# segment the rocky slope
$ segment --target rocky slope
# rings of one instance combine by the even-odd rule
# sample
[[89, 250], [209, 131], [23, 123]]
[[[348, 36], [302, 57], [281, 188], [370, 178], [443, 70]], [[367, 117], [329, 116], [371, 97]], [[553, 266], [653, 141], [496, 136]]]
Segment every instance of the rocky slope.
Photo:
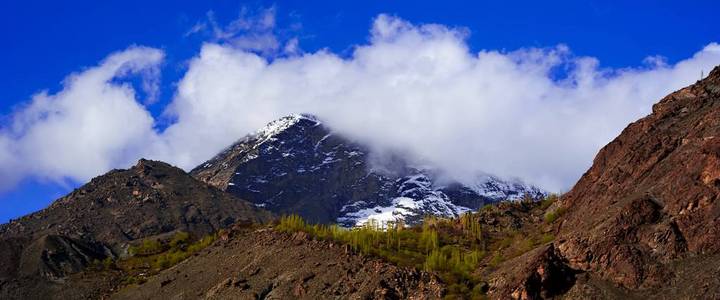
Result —
[[277, 232], [269, 228], [252, 231], [232, 231], [226, 240], [220, 240], [193, 258], [164, 271], [143, 284], [130, 286], [113, 295], [112, 299], [305, 299], [440, 299], [444, 288], [433, 275], [417, 270], [397, 267], [380, 260], [355, 254], [342, 245], [330, 242], [313, 240], [303, 233], [290, 234]]
[[720, 265], [717, 258], [720, 254], [720, 205], [718, 197], [720, 193], [720, 68], [715, 68], [707, 78], [667, 96], [654, 106], [652, 114], [628, 126], [621, 135], [601, 150], [588, 170], [570, 192], [563, 196], [560, 206], [567, 209], [555, 243], [543, 254], [536, 257], [524, 256], [507, 263], [529, 267], [526, 272], [512, 280], [498, 276], [495, 290], [498, 295], [508, 294], [530, 298], [541, 295], [545, 290], [542, 284], [530, 284], [535, 277], [539, 283], [548, 269], [540, 262], [544, 261], [582, 274], [589, 279], [572, 287], [570, 295], [605, 298], [621, 295], [634, 295], [639, 298], [720, 298], [720, 283], [717, 276]]
[[432, 169], [418, 168], [398, 157], [387, 159], [382, 165], [382, 170], [369, 162], [372, 154], [368, 148], [339, 135], [312, 116], [292, 115], [273, 122], [253, 135], [245, 137], [216, 156], [191, 171], [192, 175], [201, 180], [279, 214], [298, 213], [309, 221], [325, 223], [340, 223], [346, 226], [359, 225], [372, 218], [382, 222], [402, 218], [408, 223], [417, 223], [425, 214], [452, 217], [470, 209], [476, 209], [490, 202], [521, 199], [527, 195], [536, 198], [544, 196], [544, 192], [535, 187], [526, 185], [518, 181], [504, 181], [492, 176], [479, 176], [476, 182], [470, 185], [453, 182], [440, 185], [435, 182], [437, 177]]
[[235, 223], [269, 221], [272, 215], [255, 206], [194, 179], [182, 170], [160, 162], [141, 160], [129, 170], [115, 170], [98, 177], [64, 197], [57, 200], [45, 209], [0, 226], [0, 298], [42, 298], [51, 293], [55, 284], [62, 284], [69, 275], [79, 272], [96, 260], [126, 256], [129, 245], [144, 238], [170, 235], [177, 231], [184, 231], [196, 236], [203, 236]]

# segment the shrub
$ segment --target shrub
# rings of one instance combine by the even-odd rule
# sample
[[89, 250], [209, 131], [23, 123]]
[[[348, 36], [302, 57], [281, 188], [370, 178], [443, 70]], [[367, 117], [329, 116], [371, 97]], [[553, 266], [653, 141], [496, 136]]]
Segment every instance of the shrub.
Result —
[[123, 277], [122, 283], [127, 285], [132, 284], [142, 284], [146, 282], [148, 280], [143, 277], [135, 276], [133, 276], [131, 275], [124, 278]]
[[115, 263], [111, 257], [107, 257], [102, 261], [102, 265], [103, 269], [108, 270], [115, 267]]
[[504, 259], [502, 255], [499, 251], [496, 251], [489, 264], [491, 267], [494, 267], [498, 265], [503, 262]]
[[304, 220], [298, 215], [293, 214], [288, 216], [282, 216], [276, 228], [281, 231], [291, 232], [296, 231], [304, 231], [306, 228], [306, 224]]
[[561, 216], [565, 213], [565, 208], [561, 207], [554, 211], [546, 213], [545, 216], [545, 223], [550, 224], [554, 222]]
[[177, 248], [186, 245], [188, 242], [190, 237], [188, 233], [180, 231], [175, 234], [168, 245], [172, 248]]
[[425, 269], [429, 271], [441, 271], [446, 270], [448, 266], [448, 262], [447, 258], [441, 251], [437, 250], [433, 250], [427, 257], [425, 261]]
[[486, 283], [482, 282], [477, 284], [473, 287], [473, 288], [471, 292], [471, 298], [474, 299], [486, 299], [485, 293], [487, 292], [488, 286]]
[[154, 239], [146, 239], [140, 245], [136, 246], [131, 246], [128, 250], [131, 255], [149, 255], [156, 254], [164, 250], [162, 244], [158, 240]]
[[554, 193], [550, 193], [546, 198], [541, 201], [541, 207], [542, 209], [546, 209], [559, 199], [559, 195]]
[[548, 233], [549, 234], [545, 234], [541, 237], [541, 241], [540, 239], [541, 244], [545, 244], [550, 242], [554, 240], [554, 236], [553, 235]]
[[464, 234], [472, 239], [482, 240], [482, 227], [480, 221], [479, 215], [471, 212], [468, 212], [461, 215], [460, 219], [460, 223], [463, 230]]
[[425, 252], [425, 253], [429, 253], [439, 247], [439, 242], [437, 232], [433, 230], [423, 230], [420, 237], [420, 241]]

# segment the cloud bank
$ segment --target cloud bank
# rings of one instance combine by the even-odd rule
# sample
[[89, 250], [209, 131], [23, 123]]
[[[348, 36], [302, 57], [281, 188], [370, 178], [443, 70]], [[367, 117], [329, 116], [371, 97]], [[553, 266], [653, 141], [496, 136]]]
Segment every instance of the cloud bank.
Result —
[[603, 69], [596, 58], [574, 56], [567, 46], [519, 49], [511, 52], [488, 50], [471, 52], [465, 40], [468, 30], [435, 24], [414, 25], [395, 17], [380, 14], [373, 22], [368, 42], [357, 46], [348, 58], [326, 51], [303, 53], [294, 39], [293, 53], [269, 58], [247, 47], [217, 41], [205, 44], [190, 65], [164, 115], [175, 121], [162, 131], [155, 128], [155, 121], [131, 86], [116, 80], [129, 74], [140, 74], [151, 90], [164, 54], [159, 50], [135, 47], [111, 55], [98, 66], [67, 77], [63, 90], [55, 94], [39, 93], [13, 115], [13, 121], [0, 133], [0, 176], [15, 179], [2, 182], [6, 187], [27, 176], [59, 181], [69, 178], [81, 182], [114, 167], [125, 167], [140, 157], [162, 159], [189, 170], [241, 137], [273, 120], [291, 113], [313, 113], [338, 132], [368, 144], [379, 151], [402, 151], [421, 162], [437, 165], [451, 177], [470, 181], [482, 171], [504, 177], [516, 177], [555, 191], [568, 189], [590, 165], [595, 154], [629, 123], [651, 112], [651, 105], [670, 92], [693, 82], [720, 62], [720, 45], [711, 43], [689, 58], [672, 65], [657, 57], [649, 57], [642, 68]]

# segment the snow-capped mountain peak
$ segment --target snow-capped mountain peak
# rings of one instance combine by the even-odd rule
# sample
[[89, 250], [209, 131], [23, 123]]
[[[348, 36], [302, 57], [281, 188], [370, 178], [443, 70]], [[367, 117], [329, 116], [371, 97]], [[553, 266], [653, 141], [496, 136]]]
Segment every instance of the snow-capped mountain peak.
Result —
[[273, 121], [257, 131], [256, 130], [255, 136], [269, 138], [277, 134], [282, 132], [292, 126], [303, 120], [314, 122], [316, 126], [321, 124], [320, 122], [315, 116], [307, 114], [292, 114]]
[[333, 132], [314, 116], [294, 114], [272, 122], [255, 133], [242, 139], [199, 167], [190, 172], [193, 176], [279, 214], [298, 213], [310, 221], [326, 223], [339, 223], [345, 226], [359, 226], [373, 218], [380, 223], [402, 219], [409, 224], [420, 222], [425, 215], [452, 217], [469, 210], [477, 209], [490, 202], [520, 199], [527, 194], [534, 198], [544, 197], [544, 192], [537, 188], [515, 181], [505, 181], [492, 176], [484, 176], [472, 184], [452, 182], [436, 185], [436, 173], [429, 167], [415, 168], [408, 162], [400, 161], [401, 171], [390, 174], [379, 171], [368, 163], [370, 149]]

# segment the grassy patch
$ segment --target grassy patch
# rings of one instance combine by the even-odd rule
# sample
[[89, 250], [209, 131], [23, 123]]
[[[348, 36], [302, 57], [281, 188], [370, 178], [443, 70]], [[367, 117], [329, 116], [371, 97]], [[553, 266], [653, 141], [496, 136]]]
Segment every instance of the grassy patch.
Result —
[[[211, 245], [217, 238], [219, 233], [208, 235], [193, 241], [188, 233], [184, 232], [178, 232], [169, 241], [162, 241], [155, 239], [147, 239], [142, 241], [139, 245], [130, 247], [128, 250], [130, 256], [124, 259], [112, 262], [112, 268], [123, 270], [126, 276], [122, 283], [126, 284], [141, 284], [145, 282], [147, 277], [157, 273], [164, 269], [168, 268], [186, 259], [195, 253]], [[103, 261], [104, 266], [110, 263]]]

